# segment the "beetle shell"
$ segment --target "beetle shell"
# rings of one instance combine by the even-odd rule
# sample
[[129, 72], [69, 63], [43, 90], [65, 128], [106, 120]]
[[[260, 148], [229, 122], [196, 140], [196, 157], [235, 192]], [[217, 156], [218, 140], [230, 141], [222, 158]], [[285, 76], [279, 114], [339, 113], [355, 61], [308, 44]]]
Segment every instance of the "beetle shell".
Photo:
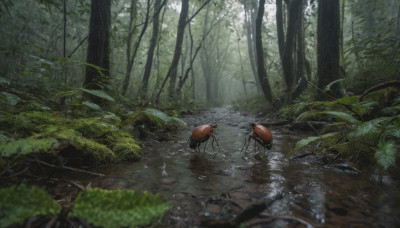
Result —
[[214, 129], [215, 128], [210, 125], [206, 124], [198, 127], [193, 131], [191, 136], [193, 139], [201, 142], [207, 140]]
[[201, 125], [196, 128], [195, 129], [192, 133], [190, 140], [189, 147], [195, 149], [198, 145], [199, 144], [208, 140], [212, 133], [212, 132], [217, 125], [215, 123], [210, 125], [209, 124]]
[[262, 125], [255, 125], [253, 128], [253, 132], [265, 143], [263, 144], [268, 144], [272, 142], [273, 140], [272, 134], [270, 130], [266, 127]]

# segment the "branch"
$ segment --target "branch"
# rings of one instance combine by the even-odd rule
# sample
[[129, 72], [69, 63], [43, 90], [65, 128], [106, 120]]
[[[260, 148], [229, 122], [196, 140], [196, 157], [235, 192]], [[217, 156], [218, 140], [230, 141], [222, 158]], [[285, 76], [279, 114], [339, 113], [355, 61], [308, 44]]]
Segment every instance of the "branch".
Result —
[[361, 100], [368, 94], [375, 91], [385, 88], [393, 86], [396, 87], [400, 88], [400, 81], [398, 80], [392, 80], [394, 81], [390, 81], [379, 84], [368, 89], [360, 96], [359, 101], [363, 101]]
[[193, 14], [185, 23], [185, 24], [189, 23], [205, 6], [211, 1], [209, 0], [208, 0]]
[[75, 172], [83, 173], [99, 176], [106, 176], [103, 174], [101, 174], [88, 171], [75, 168], [66, 166], [56, 166], [40, 160], [36, 159], [31, 161], [35, 161], [39, 163], [50, 167], [55, 168], [61, 169], [68, 170]]

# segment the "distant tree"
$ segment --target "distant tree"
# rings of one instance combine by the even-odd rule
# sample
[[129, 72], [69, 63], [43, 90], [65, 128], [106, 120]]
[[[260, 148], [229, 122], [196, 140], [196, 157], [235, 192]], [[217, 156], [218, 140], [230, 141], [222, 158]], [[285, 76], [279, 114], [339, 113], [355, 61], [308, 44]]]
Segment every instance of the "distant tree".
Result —
[[277, 32], [278, 44], [279, 52], [281, 60], [283, 59], [284, 46], [285, 42], [285, 38], [283, 20], [283, 13], [282, 0], [276, 0], [276, 16]]
[[256, 19], [258, 9], [257, 2], [253, 0], [250, 0], [250, 2], [246, 1], [242, 4], [244, 4], [245, 16], [245, 21], [244, 21], [247, 33], [246, 32], [247, 40], [248, 52], [250, 64], [254, 78], [255, 81], [257, 86], [257, 90], [260, 91], [261, 89], [257, 71], [257, 67], [255, 49], [255, 17]]
[[147, 5], [145, 18], [142, 27], [141, 31], [138, 38], [137, 39], [134, 46], [132, 48], [132, 42], [137, 25], [134, 24], [134, 20], [136, 19], [137, 13], [137, 0], [131, 0], [130, 15], [129, 25], [128, 30], [128, 35], [126, 40], [127, 46], [127, 63], [124, 81], [123, 80], [122, 95], [126, 95], [128, 87], [130, 83], [131, 71], [132, 71], [137, 52], [141, 43], [141, 41], [147, 29], [149, 20], [150, 2], [151, 1], [147, 1]]
[[110, 29], [111, 13], [110, 9], [111, 5], [111, 0], [91, 0], [91, 13], [89, 29], [88, 47], [87, 54], [87, 58], [86, 62], [100, 67], [102, 68], [102, 76], [98, 71], [98, 70], [91, 66], [86, 66], [86, 70], [84, 83], [84, 87], [91, 89], [102, 89], [102, 85], [106, 85], [109, 81], [110, 59], [109, 61], [110, 53]]
[[161, 10], [163, 6], [166, 2], [166, 0], [163, 1], [159, 0], [155, 0], [154, 4], [153, 23], [153, 33], [151, 38], [146, 62], [145, 67], [142, 83], [142, 97], [146, 99], [147, 93], [149, 80], [153, 61], [154, 53], [157, 43], [158, 36], [159, 30], [159, 17]]
[[268, 80], [267, 73], [267, 72], [264, 65], [264, 57], [262, 41], [262, 21], [264, 13], [264, 10], [265, 0], [260, 0], [258, 12], [256, 20], [256, 33], [255, 40], [256, 44], [257, 64], [257, 68], [259, 79], [264, 95], [269, 102], [272, 103], [272, 94], [270, 85]]
[[[328, 1], [319, 1], [318, 10], [317, 40], [317, 53], [318, 51], [317, 60], [317, 71], [318, 87], [323, 90], [328, 84], [338, 79], [339, 77], [339, 38], [340, 28], [339, 5], [339, 0], [330, 0]], [[336, 82], [330, 89], [329, 94], [332, 96], [339, 96], [339, 86]], [[328, 98], [324, 94], [320, 94], [320, 99], [324, 99]]]
[[177, 68], [181, 55], [184, 32], [186, 24], [186, 20], [188, 16], [189, 3], [189, 0], [182, 0], [181, 10], [178, 25], [177, 35], [175, 49], [174, 53], [173, 58], [166, 76], [160, 89], [158, 93], [156, 98], [156, 102], [159, 102], [159, 98], [162, 90], [167, 80], [170, 79], [169, 89], [168, 90], [169, 94], [169, 98], [172, 99], [175, 95], [175, 88], [177, 72]]

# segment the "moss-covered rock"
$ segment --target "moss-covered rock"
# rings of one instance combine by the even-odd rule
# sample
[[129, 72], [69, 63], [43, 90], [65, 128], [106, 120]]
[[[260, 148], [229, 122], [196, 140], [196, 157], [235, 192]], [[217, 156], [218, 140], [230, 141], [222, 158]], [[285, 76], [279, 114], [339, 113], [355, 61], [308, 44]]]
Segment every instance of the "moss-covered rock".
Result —
[[101, 164], [105, 164], [116, 161], [116, 157], [114, 152], [107, 147], [106, 145], [99, 143], [94, 140], [83, 137], [80, 133], [73, 129], [68, 129], [64, 130], [61, 130], [54, 135], [59, 139], [67, 140], [70, 144], [72, 146], [78, 151], [83, 154], [82, 156], [89, 159], [89, 163], [95, 164], [97, 165]]
[[104, 135], [109, 132], [113, 131], [117, 131], [118, 129], [116, 126], [102, 121], [101, 118], [95, 117], [91, 118], [82, 118], [74, 120], [72, 124], [71, 123], [72, 128], [78, 131], [84, 135], [86, 137], [91, 137], [89, 138], [95, 137], [99, 137]]
[[54, 215], [60, 213], [60, 207], [46, 192], [39, 188], [35, 187], [29, 188], [23, 185], [0, 188], [0, 227], [8, 227], [12, 225], [22, 225], [25, 219], [31, 218], [39, 216]]
[[132, 135], [131, 135], [127, 132], [123, 130], [118, 130], [120, 131], [110, 133], [106, 136], [105, 140], [107, 144], [117, 156], [118, 161], [133, 161], [141, 159], [143, 155], [141, 148], [137, 141], [133, 139]]
[[83, 194], [78, 195], [78, 196], [74, 203], [73, 209], [70, 216], [80, 218], [95, 226], [99, 226], [109, 228], [145, 226], [160, 219], [164, 212], [170, 208], [169, 204], [164, 199], [158, 195], [154, 195], [146, 192], [139, 194], [132, 190], [116, 190], [112, 191], [99, 189], [95, 188], [96, 189], [89, 189]]

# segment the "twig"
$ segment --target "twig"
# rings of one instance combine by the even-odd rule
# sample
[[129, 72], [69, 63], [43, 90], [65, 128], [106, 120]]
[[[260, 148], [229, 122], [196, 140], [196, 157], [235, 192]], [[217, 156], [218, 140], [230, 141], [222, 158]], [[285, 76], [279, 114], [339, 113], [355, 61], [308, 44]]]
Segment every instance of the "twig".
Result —
[[33, 160], [39, 163], [53, 168], [57, 168], [61, 169], [70, 170], [70, 171], [84, 173], [98, 176], [102, 176], [102, 177], [106, 175], [98, 173], [97, 173], [84, 170], [70, 167], [66, 166], [56, 166], [40, 160], [36, 159], [37, 160]]

